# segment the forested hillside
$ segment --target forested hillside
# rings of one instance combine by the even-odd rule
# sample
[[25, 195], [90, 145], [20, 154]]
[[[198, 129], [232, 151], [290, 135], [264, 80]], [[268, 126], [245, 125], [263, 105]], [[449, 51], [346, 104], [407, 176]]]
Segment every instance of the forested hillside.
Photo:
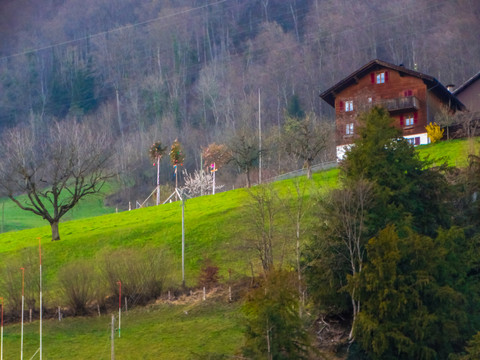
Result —
[[[176, 138], [184, 145], [185, 167], [190, 170], [199, 167], [201, 148], [213, 142], [226, 143], [233, 134], [257, 127], [260, 93], [265, 152], [263, 167], [271, 174], [297, 167], [298, 160], [279, 155], [277, 136], [285, 121], [285, 108], [292, 114], [312, 112], [331, 121], [331, 109], [318, 97], [319, 93], [373, 58], [378, 58], [435, 76], [443, 83], [460, 84], [480, 70], [480, 3], [475, 0], [399, 0], [386, 2], [382, 0], [357, 1], [349, 0], [187, 0], [175, 1], [159, 0], [145, 1], [133, 0], [5, 0], [0, 3], [0, 128], [26, 123], [36, 129], [55, 119], [73, 118], [94, 123], [117, 140], [118, 167], [126, 173], [135, 175], [137, 184], [153, 184], [155, 171], [148, 159], [147, 148], [157, 139], [168, 145]], [[163, 161], [161, 174], [164, 182], [172, 177], [171, 166]]]

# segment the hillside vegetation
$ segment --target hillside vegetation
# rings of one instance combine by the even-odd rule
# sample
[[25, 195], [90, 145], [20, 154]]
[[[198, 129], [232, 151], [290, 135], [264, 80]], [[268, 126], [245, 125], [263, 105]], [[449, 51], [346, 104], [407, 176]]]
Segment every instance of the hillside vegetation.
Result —
[[[186, 286], [196, 288], [204, 259], [210, 259], [219, 269], [222, 286], [203, 303], [200, 294], [180, 300], [130, 309], [122, 320], [122, 338], [117, 341], [118, 358], [131, 359], [138, 358], [179, 359], [202, 358], [214, 358], [215, 354], [233, 354], [238, 351], [243, 334], [243, 320], [238, 312], [240, 304], [238, 300], [242, 293], [241, 280], [261, 271], [261, 265], [256, 254], [256, 250], [247, 244], [253, 226], [246, 213], [250, 212], [251, 198], [246, 188], [187, 200], [185, 209], [186, 247]], [[161, 297], [165, 302], [167, 290], [171, 289], [173, 298], [181, 283], [181, 202], [173, 202], [165, 205], [63, 222], [61, 227], [62, 241], [50, 242], [50, 230], [48, 226], [0, 234], [0, 253], [4, 267], [10, 264], [21, 265], [21, 256], [33, 257], [38, 248], [38, 238], [42, 239], [42, 259], [44, 279], [44, 303], [52, 316], [45, 324], [44, 354], [50, 359], [62, 359], [73, 350], [82, 359], [109, 358], [109, 316], [65, 318], [61, 323], [54, 319], [53, 312], [58, 306], [67, 309], [57, 276], [64, 266], [83, 259], [97, 269], [103, 258], [119, 249], [146, 249], [152, 257], [159, 256], [168, 263], [168, 273]], [[302, 178], [285, 180], [272, 184], [283, 199], [293, 196], [295, 183], [307, 184], [305, 196], [317, 195], [337, 187], [338, 169], [313, 174], [313, 180], [308, 182]], [[464, 167], [468, 152], [474, 144], [473, 140], [455, 140], [417, 148], [421, 156], [444, 157], [450, 162]], [[11, 325], [13, 320], [7, 321], [5, 342], [7, 358], [17, 353], [19, 346], [19, 324]], [[31, 353], [37, 346], [38, 321], [26, 326], [26, 346]], [[288, 244], [284, 264], [294, 264], [293, 244]], [[229, 304], [226, 284], [234, 284], [233, 293], [234, 302]], [[102, 210], [88, 202], [84, 204], [92, 214], [99, 214]], [[26, 268], [27, 274], [38, 274], [37, 268]], [[6, 310], [13, 306], [6, 298]]]
[[[69, 119], [93, 124], [115, 142], [116, 166], [134, 180], [139, 192], [149, 192], [156, 172], [148, 158], [147, 149], [156, 140], [168, 145], [178, 138], [185, 151], [185, 168], [190, 172], [198, 168], [202, 149], [212, 143], [229, 144], [233, 135], [245, 129], [256, 129], [260, 101], [264, 146], [269, 150], [262, 160], [265, 169], [275, 174], [298, 168], [303, 162], [276, 154], [284, 152], [278, 137], [286, 125], [286, 115], [312, 114], [333, 124], [333, 109], [319, 98], [319, 94], [371, 60], [377, 58], [436, 77], [444, 84], [461, 84], [479, 71], [480, 65], [479, 25], [480, 7], [477, 0], [404, 0], [392, 1], [372, 0], [365, 2], [346, 0], [224, 0], [214, 1], [180, 0], [176, 1], [46, 0], [40, 4], [31, 0], [5, 0], [0, 2], [0, 131], [18, 125], [29, 125], [37, 132], [53, 122]], [[171, 179], [172, 171], [167, 161], [162, 161], [160, 175], [163, 182]], [[124, 211], [129, 201], [134, 202], [136, 193], [124, 193], [128, 200], [121, 205]], [[228, 170], [230, 177], [236, 176], [236, 168]]]

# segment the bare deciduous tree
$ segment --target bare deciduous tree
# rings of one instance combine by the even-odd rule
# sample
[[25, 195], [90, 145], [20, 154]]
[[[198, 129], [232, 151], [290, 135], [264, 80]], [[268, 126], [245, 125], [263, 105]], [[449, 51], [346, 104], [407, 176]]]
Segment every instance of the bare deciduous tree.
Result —
[[[278, 268], [280, 268], [283, 260], [284, 245], [279, 246], [279, 240], [282, 232], [280, 228], [279, 217], [282, 209], [278, 195], [271, 185], [260, 185], [249, 191], [250, 200], [247, 212], [247, 220], [251, 227], [248, 241], [257, 252], [265, 274], [274, 269], [275, 259], [278, 259]], [[274, 249], [277, 247], [276, 256], [274, 256]]]
[[[368, 211], [372, 203], [373, 195], [373, 189], [372, 184], [364, 180], [361, 180], [348, 184], [343, 189], [333, 190], [324, 208], [326, 219], [330, 233], [330, 238], [337, 244], [338, 254], [343, 260], [347, 262], [350, 269], [349, 274], [353, 277], [362, 271], [365, 256], [366, 232], [365, 222]], [[353, 312], [353, 323], [360, 310], [360, 302], [356, 298], [357, 285], [349, 280], [348, 291], [351, 297]], [[349, 337], [351, 339], [353, 335], [353, 325]]]
[[230, 161], [241, 171], [246, 174], [246, 186], [249, 188], [251, 184], [250, 174], [252, 169], [258, 166], [258, 163], [260, 152], [257, 139], [254, 135], [247, 132], [242, 132], [232, 138], [227, 146], [228, 146], [231, 156]]
[[307, 186], [309, 183], [303, 178], [295, 178], [292, 182], [292, 187], [289, 187], [288, 198], [282, 202], [286, 211], [287, 219], [290, 221], [291, 227], [294, 231], [296, 262], [299, 300], [300, 306], [299, 305], [300, 317], [302, 314], [304, 303], [304, 294], [301, 259], [302, 244], [307, 235], [309, 228], [308, 219], [307, 215], [311, 210], [312, 203], [307, 195]]
[[[34, 133], [30, 127], [17, 127], [5, 132], [2, 138], [2, 150], [0, 165], [0, 189], [23, 210], [29, 211], [47, 220], [51, 226], [52, 232], [52, 240], [60, 240], [58, 227], [60, 219], [70, 210], [77, 205], [80, 200], [86, 196], [98, 193], [107, 179], [113, 176], [113, 171], [109, 170], [109, 160], [113, 154], [112, 147], [109, 137], [102, 132], [94, 129], [85, 123], [81, 124], [74, 121], [55, 122], [43, 131]], [[17, 194], [26, 196], [17, 199]]]
[[320, 154], [328, 149], [330, 139], [332, 139], [333, 129], [332, 125], [325, 122], [318, 121], [313, 114], [309, 114], [303, 119], [293, 118], [287, 115], [284, 134], [284, 142], [287, 152], [295, 155], [304, 162], [304, 165], [307, 169], [307, 178], [311, 178], [312, 174], [311, 167], [314, 161]]

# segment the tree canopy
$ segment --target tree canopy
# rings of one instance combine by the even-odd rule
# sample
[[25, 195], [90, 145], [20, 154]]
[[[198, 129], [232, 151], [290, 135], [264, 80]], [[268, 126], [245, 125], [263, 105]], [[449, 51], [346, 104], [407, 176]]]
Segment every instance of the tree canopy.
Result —
[[[113, 176], [111, 162], [113, 151], [111, 140], [104, 132], [95, 130], [86, 123], [82, 124], [72, 121], [63, 122], [55, 122], [41, 131], [36, 132], [30, 127], [17, 127], [5, 132], [2, 138], [2, 143], [0, 167], [0, 186], [2, 191], [23, 210], [29, 211], [47, 220], [52, 227], [52, 240], [60, 240], [58, 226], [60, 219], [77, 204], [83, 197], [99, 193], [106, 180]], [[17, 195], [27, 195], [20, 200]]]

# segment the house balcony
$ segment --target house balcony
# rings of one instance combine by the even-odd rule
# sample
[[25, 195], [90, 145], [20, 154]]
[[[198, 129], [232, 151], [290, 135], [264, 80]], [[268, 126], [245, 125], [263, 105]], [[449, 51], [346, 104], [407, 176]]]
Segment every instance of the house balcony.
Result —
[[408, 96], [406, 97], [402, 97], [387, 99], [381, 99], [377, 101], [374, 101], [374, 105], [378, 105], [383, 107], [387, 109], [391, 113], [399, 112], [414, 111], [418, 110], [420, 106], [420, 100], [414, 96]]

